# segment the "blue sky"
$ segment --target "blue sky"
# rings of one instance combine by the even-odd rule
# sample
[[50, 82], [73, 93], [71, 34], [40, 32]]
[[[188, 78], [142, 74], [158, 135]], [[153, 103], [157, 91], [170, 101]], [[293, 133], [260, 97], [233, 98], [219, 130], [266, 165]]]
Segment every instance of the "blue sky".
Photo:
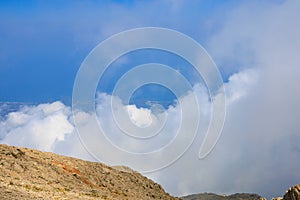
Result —
[[[52, 1], [28, 1], [24, 2], [14, 1], [1, 1], [0, 11], [0, 22], [1, 26], [0, 35], [1, 49], [0, 66], [0, 78], [1, 82], [0, 91], [1, 101], [38, 102], [49, 102], [60, 99], [66, 103], [70, 103], [74, 79], [82, 61], [97, 44], [111, 35], [127, 29], [146, 26], [159, 26], [178, 30], [192, 37], [205, 46], [206, 42], [212, 34], [222, 26], [222, 21], [228, 11], [239, 4], [234, 1], [196, 1], [188, 4], [178, 3], [179, 7], [170, 1], [161, 2], [157, 1], [152, 2], [142, 1], [66, 1], [62, 2]], [[225, 79], [231, 72], [223, 72]], [[148, 59], [146, 53], [142, 59]]]
[[[144, 139], [142, 143], [125, 138], [123, 130], [115, 122], [110, 104], [115, 97], [110, 94], [117, 80], [135, 65], [156, 62], [170, 66], [182, 74], [193, 86], [191, 92], [180, 96], [187, 113], [193, 113], [198, 106], [191, 106], [193, 93], [199, 101], [198, 109], [201, 114], [197, 135], [183, 156], [171, 165], [158, 171], [145, 175], [161, 184], [167, 192], [178, 196], [201, 192], [213, 192], [221, 194], [244, 192], [258, 193], [268, 198], [282, 195], [285, 190], [300, 181], [300, 150], [299, 146], [300, 134], [300, 97], [298, 80], [300, 76], [299, 37], [300, 2], [296, 0], [237, 1], [175, 0], [156, 0], [149, 1], [0, 1], [0, 102], [12, 102], [7, 104], [0, 103], [0, 143], [28, 147], [94, 161], [79, 139], [77, 132], [71, 105], [73, 86], [77, 72], [82, 62], [99, 43], [113, 35], [129, 29], [150, 26], [174, 29], [193, 38], [205, 48], [215, 62], [222, 76], [226, 93], [226, 118], [221, 137], [212, 152], [203, 160], [198, 159], [199, 149], [211, 116], [211, 99], [201, 79], [194, 69], [184, 60], [170, 53], [154, 50], [134, 51], [119, 58], [107, 69], [98, 86], [96, 110], [102, 127], [119, 146], [140, 152], [157, 148], [176, 134], [176, 128], [181, 125], [181, 107], [173, 102], [175, 98], [170, 90], [156, 85], [142, 87], [135, 92], [131, 100], [132, 105], [125, 105], [116, 98], [114, 110], [126, 110], [131, 122], [138, 126], [146, 126], [161, 122], [167, 117], [165, 131], [153, 142]], [[132, 157], [121, 157], [111, 151], [108, 155], [116, 161], [107, 164], [126, 164], [135, 169], [149, 165], [145, 162], [128, 162]], [[90, 113], [82, 111], [78, 114], [83, 126], [88, 128], [87, 134], [96, 130], [88, 125], [92, 119]], [[150, 110], [146, 100], [161, 101], [165, 109]], [[168, 160], [171, 156], [163, 154], [155, 158], [158, 163]], [[188, 123], [183, 127], [187, 134], [194, 131]], [[193, 122], [193, 116], [187, 115], [188, 122]], [[100, 153], [107, 152], [98, 144]], [[22, 102], [15, 108], [13, 102]], [[94, 142], [93, 134], [88, 140]], [[146, 129], [141, 134], [149, 134]]]

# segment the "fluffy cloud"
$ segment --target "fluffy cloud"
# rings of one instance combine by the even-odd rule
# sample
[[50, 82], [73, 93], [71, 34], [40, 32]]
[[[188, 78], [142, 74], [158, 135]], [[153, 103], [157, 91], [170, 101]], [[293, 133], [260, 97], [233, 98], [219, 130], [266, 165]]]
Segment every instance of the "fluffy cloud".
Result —
[[249, 93], [249, 89], [254, 85], [257, 83], [259, 74], [258, 70], [251, 69], [247, 69], [235, 74], [234, 74], [229, 77], [229, 82], [225, 84], [225, 88], [227, 96], [227, 103], [230, 104], [234, 103], [236, 101], [245, 96]]
[[[218, 144], [208, 159], [196, 161], [191, 158], [192, 153], [196, 159], [198, 141], [191, 149], [190, 154], [186, 154], [179, 163], [175, 163], [164, 175], [171, 178], [171, 172], [185, 170], [184, 176], [176, 176], [174, 182], [180, 182], [180, 184], [168, 185], [171, 191], [181, 191], [178, 193], [212, 192], [225, 193], [241, 191], [259, 193], [268, 197], [279, 196], [290, 186], [299, 182], [300, 155], [299, 146], [300, 131], [299, 120], [299, 110], [300, 95], [297, 80], [300, 74], [300, 60], [297, 54], [300, 47], [299, 35], [300, 31], [298, 24], [300, 3], [296, 1], [284, 1], [277, 4], [264, 3], [260, 4], [253, 2], [243, 4], [237, 9], [230, 11], [222, 29], [212, 37], [209, 46], [209, 51], [223, 71], [243, 70], [239, 75], [232, 75], [226, 87], [228, 94], [228, 104], [226, 121], [223, 133]], [[163, 177], [159, 177], [165, 185], [169, 181]], [[253, 87], [249, 90], [243, 90], [249, 83]], [[245, 96], [240, 98], [241, 93]]]
[[138, 108], [134, 105], [128, 105], [127, 108], [128, 113], [131, 120], [134, 124], [140, 127], [146, 127], [152, 124], [151, 110], [143, 108]]
[[55, 102], [50, 104], [41, 104], [37, 106], [27, 106], [23, 107], [16, 112], [12, 112], [8, 114], [6, 120], [1, 121], [0, 131], [2, 140], [0, 141], [3, 143], [20, 146], [30, 147], [35, 148], [46, 151], [53, 151], [56, 143], [64, 140], [66, 134], [70, 134], [74, 131], [74, 127], [72, 123], [70, 123], [69, 118], [70, 112], [71, 114], [70, 108], [66, 107], [60, 102]]
[[[179, 127], [183, 126], [183, 130], [187, 132], [193, 132], [190, 122], [194, 121], [192, 113], [196, 108], [190, 106], [195, 94], [197, 100], [201, 117], [195, 149], [199, 152], [199, 138], [202, 140], [209, 124], [211, 112], [211, 102], [206, 88], [202, 85], [196, 84], [193, 89], [184, 96], [180, 97], [181, 104], [164, 109], [155, 106], [150, 109], [142, 108], [138, 108], [134, 105], [123, 105], [118, 97], [113, 97], [102, 93], [98, 93], [96, 111], [98, 118], [98, 122], [105, 134], [114, 144], [127, 151], [139, 153], [156, 151], [168, 144], [175, 137], [177, 137]], [[24, 106], [14, 112], [10, 112], [0, 123], [1, 143], [34, 148], [38, 149], [81, 158], [94, 161], [99, 161], [99, 156], [108, 151], [105, 147], [106, 141], [99, 141], [92, 136], [82, 143], [83, 133], [78, 134], [75, 126], [71, 108], [59, 102], [48, 103], [34, 106]], [[185, 145], [192, 141], [193, 137], [187, 135], [181, 135], [181, 139], [171, 154], [159, 154], [153, 158], [153, 164], [131, 159], [131, 155], [123, 156], [114, 151], [109, 151], [109, 160], [103, 160], [112, 165], [124, 164], [136, 169], [141, 169], [159, 166], [159, 162], [163, 161], [161, 165], [169, 164], [177, 153], [183, 153]], [[188, 192], [181, 187], [186, 178], [192, 182], [201, 180], [193, 180], [187, 172], [174, 170], [172, 166], [146, 175], [165, 185], [173, 194], [182, 194]], [[251, 86], [248, 80], [249, 74], [254, 73], [247, 70], [232, 76], [226, 86], [231, 89], [228, 97], [237, 101], [245, 95]], [[78, 125], [85, 128], [90, 133], [95, 133], [99, 130], [91, 126], [92, 114], [81, 111], [75, 112]], [[198, 157], [188, 152], [177, 163], [186, 163], [185, 159], [188, 158], [188, 166], [191, 168], [198, 167]], [[162, 178], [171, 176], [175, 174], [183, 179], [177, 184], [162, 181]], [[146, 139], [138, 140], [131, 138], [124, 134], [127, 129], [137, 137], [146, 137]], [[119, 116], [120, 121], [116, 121], [116, 116], [111, 112], [114, 110], [123, 110], [125, 114]], [[96, 144], [96, 151], [90, 151], [94, 149], [86, 144], [90, 142]], [[131, 129], [133, 124], [138, 126], [139, 129]], [[114, 98], [116, 103], [111, 108], [111, 103]], [[159, 134], [157, 135], [151, 135], [156, 130]], [[126, 121], [126, 117], [130, 120], [130, 124]], [[186, 112], [185, 116], [180, 113]], [[155, 127], [152, 130], [149, 126]], [[182, 115], [187, 119], [182, 119]], [[94, 157], [89, 153], [94, 153]]]

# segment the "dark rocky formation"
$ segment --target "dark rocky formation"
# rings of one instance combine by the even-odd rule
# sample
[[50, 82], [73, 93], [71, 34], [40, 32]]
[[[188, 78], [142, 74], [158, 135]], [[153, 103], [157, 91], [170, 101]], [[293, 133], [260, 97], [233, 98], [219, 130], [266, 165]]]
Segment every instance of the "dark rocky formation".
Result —
[[300, 200], [300, 184], [294, 186], [290, 188], [289, 188], [285, 195], [284, 194], [283, 200]]

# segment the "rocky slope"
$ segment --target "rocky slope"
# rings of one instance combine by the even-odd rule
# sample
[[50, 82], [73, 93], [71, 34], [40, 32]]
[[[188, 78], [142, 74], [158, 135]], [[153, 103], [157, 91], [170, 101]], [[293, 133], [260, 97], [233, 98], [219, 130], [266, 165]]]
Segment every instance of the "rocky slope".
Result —
[[300, 184], [297, 185], [292, 187], [286, 192], [286, 193], [283, 198], [285, 200], [300, 200]]
[[181, 198], [184, 200], [265, 200], [264, 198], [259, 196], [260, 195], [252, 194], [236, 194], [225, 196], [227, 195], [220, 195], [209, 193], [202, 193], [204, 194], [199, 194], [191, 195], [183, 197]]
[[289, 190], [285, 192], [287, 193], [282, 197], [284, 198], [279, 197], [271, 199], [274, 200], [300, 200], [300, 184], [299, 184], [297, 185], [296, 185], [288, 189]]
[[[181, 199], [186, 200], [266, 200], [265, 198], [255, 194], [236, 194], [225, 196], [227, 195], [220, 195], [209, 193], [205, 193], [201, 194], [196, 194], [183, 197], [181, 197]], [[300, 200], [300, 184], [298, 184], [288, 189], [283, 197], [272, 198], [272, 200]]]
[[61, 156], [52, 153], [42, 152], [35, 150], [4, 145], [0, 145], [0, 200], [9, 199], [9, 200], [18, 199], [28, 199], [32, 200], [37, 199], [159, 199], [172, 200], [177, 198], [171, 196], [164, 191], [162, 187], [144, 176], [125, 167], [117, 167], [113, 168], [100, 163], [89, 162], [69, 157]]
[[[126, 167], [112, 167], [99, 163], [85, 161], [73, 158], [35, 150], [26, 148], [21, 148], [10, 146], [0, 144], [0, 200], [28, 199], [32, 200], [39, 199], [121, 199], [155, 199], [174, 200], [179, 198], [173, 197], [166, 193], [161, 186], [155, 183], [151, 180], [132, 170]], [[257, 194], [235, 194], [226, 196], [209, 193], [203, 193], [182, 197], [183, 200], [265, 200]], [[283, 197], [272, 198], [274, 200], [300, 200], [300, 184], [290, 188]]]

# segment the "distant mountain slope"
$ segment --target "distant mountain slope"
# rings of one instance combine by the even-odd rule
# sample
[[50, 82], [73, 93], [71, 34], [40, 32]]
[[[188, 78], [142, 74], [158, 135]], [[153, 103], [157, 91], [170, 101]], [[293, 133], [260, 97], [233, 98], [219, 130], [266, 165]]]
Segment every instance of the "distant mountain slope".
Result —
[[[195, 194], [183, 197], [181, 197], [181, 199], [186, 200], [266, 200], [266, 199], [255, 194], [243, 194], [245, 193], [239, 194], [235, 194], [227, 196], [223, 196], [210, 193], [204, 193], [200, 194]], [[280, 197], [272, 198], [272, 200], [300, 200], [300, 184], [293, 186], [288, 189], [283, 197]]]
[[20, 148], [4, 145], [0, 145], [0, 200], [9, 199], [9, 200], [18, 199], [28, 199], [32, 200], [37, 199], [125, 199], [160, 199], [169, 200], [178, 199], [167, 194], [162, 187], [151, 180], [128, 168], [124, 167], [110, 167], [100, 163], [90, 162], [69, 157], [61, 156], [51, 153], [24, 148]]
[[226, 196], [224, 195], [220, 195], [209, 193], [205, 193], [201, 194], [196, 194], [183, 197], [181, 198], [184, 200], [263, 200], [265, 199], [256, 194], [235, 194]]

